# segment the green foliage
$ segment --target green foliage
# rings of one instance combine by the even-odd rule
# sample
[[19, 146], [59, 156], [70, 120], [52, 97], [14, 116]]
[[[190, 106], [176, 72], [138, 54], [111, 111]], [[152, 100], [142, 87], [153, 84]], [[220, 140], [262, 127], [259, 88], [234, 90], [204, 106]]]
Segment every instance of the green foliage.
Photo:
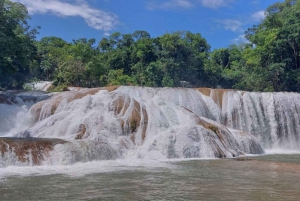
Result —
[[162, 86], [165, 87], [173, 87], [174, 85], [174, 83], [172, 79], [167, 75], [166, 74], [163, 78], [162, 82]]
[[36, 42], [39, 58], [39, 64], [40, 72], [39, 77], [44, 80], [51, 80], [54, 78], [53, 75], [55, 71], [58, 67], [60, 58], [64, 55], [64, 49], [68, 44], [68, 43], [61, 39], [56, 37], [44, 37], [38, 42]]
[[246, 32], [246, 36], [255, 47], [245, 52], [246, 65], [249, 68], [248, 73], [257, 75], [251, 77], [259, 77], [260, 87], [258, 87], [254, 90], [271, 91], [299, 91], [299, 87], [297, 79], [295, 76], [291, 76], [291, 74], [297, 74], [300, 70], [300, 25], [300, 11], [299, 9], [300, 1], [296, 0], [286, 0], [285, 2], [272, 4], [266, 11], [266, 18], [258, 26], [254, 26]]
[[29, 16], [26, 7], [20, 3], [16, 2], [12, 2], [8, 0], [0, 0], [0, 42], [1, 46], [0, 51], [0, 88], [22, 88], [22, 86], [25, 81], [29, 76], [31, 70], [30, 67], [36, 57], [36, 48], [34, 45], [35, 34], [38, 32], [34, 29], [30, 29], [27, 23]]
[[107, 80], [109, 84], [107, 84], [111, 86], [116, 85], [134, 85], [134, 79], [131, 77], [127, 75], [124, 75], [123, 73], [123, 69], [120, 69], [116, 70], [110, 70], [108, 74], [108, 80]]
[[166, 86], [180, 86], [180, 81], [185, 80], [190, 82], [195, 85], [199, 83], [204, 71], [204, 64], [208, 58], [209, 54], [209, 46], [204, 38], [199, 34], [194, 34], [190, 32], [177, 32], [170, 34], [169, 33], [157, 38], [151, 38], [149, 33], [145, 31], [137, 31], [132, 34], [122, 34], [118, 32], [114, 33], [108, 38], [103, 38], [99, 43], [97, 47], [94, 46], [95, 40], [93, 39], [89, 40], [85, 39], [74, 40], [73, 43], [67, 43], [55, 37], [47, 37], [36, 43], [41, 57], [40, 68], [42, 71], [42, 76], [48, 79], [53, 79], [55, 85], [80, 86], [90, 87], [108, 85], [130, 85], [153, 86], [157, 87]]
[[33, 87], [27, 84], [26, 83], [23, 87], [24, 90], [28, 91], [32, 91], [33, 89]]
[[58, 92], [69, 91], [68, 86], [64, 85], [59, 85], [57, 86], [51, 85], [48, 90], [50, 92]]
[[29, 18], [26, 7], [22, 4], [5, 0], [0, 0], [0, 40], [2, 47], [0, 51], [0, 88], [18, 88], [22, 86], [25, 80], [32, 77], [47, 80], [53, 80], [56, 87], [52, 90], [59, 91], [64, 90], [69, 86], [95, 87], [109, 85], [134, 85], [160, 87], [179, 87], [183, 82], [196, 87], [216, 87], [220, 85], [224, 88], [232, 88], [253, 91], [300, 91], [300, 0], [287, 0], [272, 5], [265, 11], [266, 17], [261, 23], [250, 28], [245, 33], [245, 37], [249, 40], [249, 44], [231, 45], [226, 48], [217, 49], [211, 52], [209, 44], [199, 33], [192, 33], [188, 31], [179, 31], [172, 33], [167, 33], [159, 37], [152, 38], [148, 32], [142, 30], [138, 30], [131, 34], [112, 33], [108, 38], [103, 38], [97, 45], [95, 39], [80, 38], [69, 43], [57, 37], [45, 37], [39, 41], [35, 41], [36, 30], [29, 28], [27, 22]]
[[299, 81], [300, 63], [300, 0], [286, 0], [285, 2], [272, 4], [265, 12], [266, 18], [260, 24], [248, 29], [245, 33], [245, 37], [249, 40], [250, 44], [245, 44], [238, 46], [233, 45], [228, 48], [223, 48], [213, 51], [210, 55], [209, 61], [206, 64], [205, 69], [209, 76], [207, 83], [214, 85], [218, 83], [224, 87], [253, 91], [300, 91]]

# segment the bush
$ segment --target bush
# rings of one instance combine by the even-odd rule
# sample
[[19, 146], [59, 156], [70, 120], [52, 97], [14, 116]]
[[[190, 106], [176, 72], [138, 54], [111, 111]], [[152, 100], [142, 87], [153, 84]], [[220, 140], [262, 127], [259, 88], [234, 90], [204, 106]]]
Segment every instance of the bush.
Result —
[[50, 92], [56, 92], [69, 91], [68, 86], [64, 85], [59, 85], [57, 86], [51, 85], [48, 90]]

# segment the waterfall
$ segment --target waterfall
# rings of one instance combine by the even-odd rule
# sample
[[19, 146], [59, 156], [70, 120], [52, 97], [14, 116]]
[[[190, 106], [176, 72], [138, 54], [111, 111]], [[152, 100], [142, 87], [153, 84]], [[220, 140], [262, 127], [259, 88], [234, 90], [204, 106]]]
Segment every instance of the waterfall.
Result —
[[[26, 122], [19, 119], [22, 129], [11, 129], [6, 135], [14, 138], [0, 139], [0, 151], [2, 155], [0, 159], [0, 167], [20, 163], [37, 165], [70, 164], [95, 160], [121, 159], [125, 158], [159, 159], [182, 158], [212, 158], [233, 157], [246, 154], [259, 154], [264, 153], [263, 148], [272, 149], [279, 148], [296, 150], [300, 148], [299, 132], [300, 122], [300, 95], [295, 93], [268, 93], [248, 92], [218, 89], [158, 88], [120, 86], [120, 87], [96, 88], [92, 89], [74, 88], [70, 91], [55, 94], [49, 99], [40, 101], [33, 105], [27, 113]], [[9, 163], [10, 156], [14, 158], [13, 163]], [[37, 152], [33, 147], [39, 147]], [[27, 150], [22, 152], [15, 150]], [[18, 139], [17, 143], [12, 140]]]
[[300, 149], [300, 142], [299, 138], [300, 132], [300, 94], [280, 92], [281, 93], [267, 93], [245, 92], [228, 91], [223, 95], [222, 120], [222, 124], [235, 129], [242, 130], [256, 136], [265, 148], [274, 149], [274, 148], [291, 149]]
[[14, 133], [16, 133], [26, 129], [30, 125], [32, 124], [31, 119], [31, 115], [28, 111], [30, 107], [39, 101], [46, 99], [50, 97], [49, 95], [43, 92], [39, 91], [11, 91], [1, 92], [0, 90], [0, 136], [10, 136]]

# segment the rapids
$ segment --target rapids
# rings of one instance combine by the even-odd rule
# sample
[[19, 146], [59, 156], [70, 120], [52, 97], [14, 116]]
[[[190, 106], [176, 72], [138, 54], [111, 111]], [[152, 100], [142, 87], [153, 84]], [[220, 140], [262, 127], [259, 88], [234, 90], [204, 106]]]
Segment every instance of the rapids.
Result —
[[300, 128], [300, 94], [292, 93], [268, 93], [248, 92], [218, 89], [158, 88], [136, 87], [121, 86], [115, 87], [89, 89], [77, 88], [70, 88], [70, 91], [54, 94], [49, 98], [42, 97], [34, 99], [35, 104], [14, 103], [9, 103], [10, 99], [0, 99], [0, 136], [5, 137], [0, 139], [0, 168], [12, 165], [67, 165], [82, 162], [101, 160], [130, 159], [142, 159], [161, 160], [175, 158], [213, 158], [236, 157], [251, 154], [263, 154], [265, 149], [300, 150], [300, 142], [299, 138]]

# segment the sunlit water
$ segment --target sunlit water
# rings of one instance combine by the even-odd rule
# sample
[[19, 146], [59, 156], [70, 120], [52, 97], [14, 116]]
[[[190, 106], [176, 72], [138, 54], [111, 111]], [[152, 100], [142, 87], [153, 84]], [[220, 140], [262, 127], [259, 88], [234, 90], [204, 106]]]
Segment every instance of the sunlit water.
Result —
[[161, 162], [149, 161], [108, 161], [84, 163], [80, 163], [70, 166], [18, 167], [9, 167], [4, 169], [0, 169], [0, 190], [1, 200], [9, 200], [13, 201], [18, 200], [270, 200], [274, 201], [279, 200], [299, 200], [300, 194], [300, 155], [289, 155], [268, 155], [255, 157], [251, 157], [252, 160], [233, 160], [235, 159], [165, 161]]

